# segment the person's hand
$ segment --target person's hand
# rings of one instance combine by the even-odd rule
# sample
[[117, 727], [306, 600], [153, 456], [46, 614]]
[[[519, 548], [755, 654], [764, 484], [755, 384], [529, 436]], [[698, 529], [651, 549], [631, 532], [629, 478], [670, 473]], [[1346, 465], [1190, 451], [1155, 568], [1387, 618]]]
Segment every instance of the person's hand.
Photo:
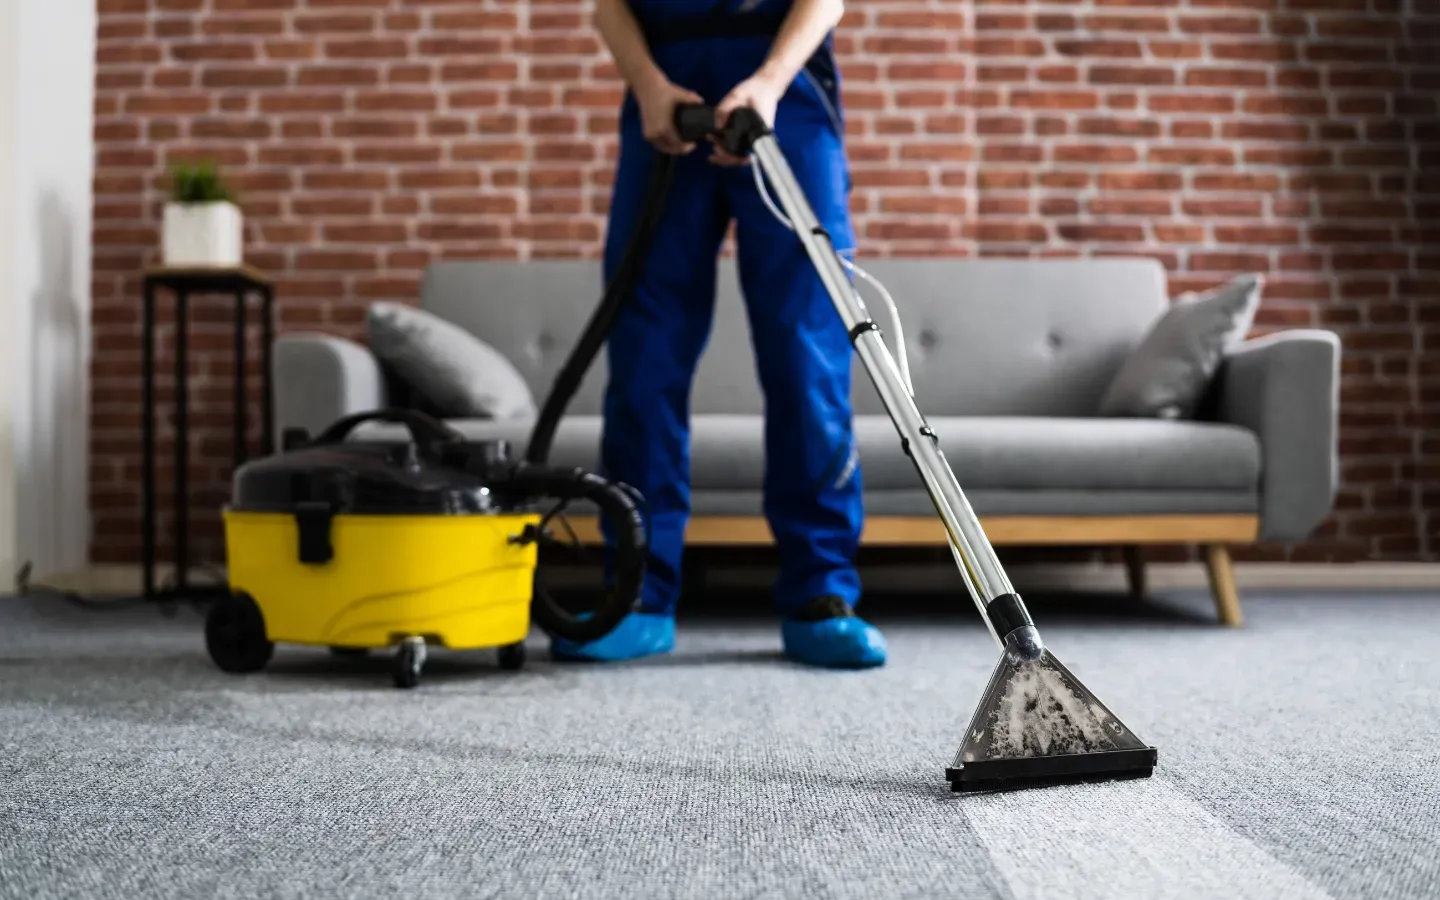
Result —
[[662, 152], [676, 155], [687, 153], [694, 149], [694, 144], [683, 141], [675, 128], [674, 115], [677, 105], [688, 103], [703, 103], [703, 99], [698, 94], [678, 86], [663, 77], [635, 92], [642, 119], [642, 128], [645, 139]]
[[[773, 76], [760, 71], [733, 88], [716, 107], [717, 127], [723, 130], [731, 114], [737, 109], [748, 107], [756, 111], [768, 127], [773, 128], [777, 106], [786, 89], [786, 85]], [[727, 152], [718, 138], [712, 135], [711, 140], [715, 147], [711, 158], [716, 164], [734, 166], [748, 164], [748, 158], [737, 157]]]

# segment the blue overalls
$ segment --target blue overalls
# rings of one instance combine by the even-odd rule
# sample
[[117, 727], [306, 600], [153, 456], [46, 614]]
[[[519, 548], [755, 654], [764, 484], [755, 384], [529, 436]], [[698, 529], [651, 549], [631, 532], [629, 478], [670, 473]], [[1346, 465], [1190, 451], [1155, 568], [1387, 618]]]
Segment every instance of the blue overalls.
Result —
[[[750, 169], [711, 164], [708, 143], [678, 161], [665, 213], [637, 285], [610, 332], [601, 457], [605, 475], [637, 487], [646, 500], [651, 552], [640, 610], [607, 638], [583, 648], [557, 644], [561, 658], [622, 658], [670, 649], [689, 503], [689, 400], [694, 373], [710, 332], [715, 300], [717, 255], [731, 219], [736, 223], [737, 262], [765, 404], [764, 510], [783, 562], [774, 590], [788, 652], [816, 664], [874, 665], [884, 658], [881, 636], [858, 618], [800, 625], [791, 621], [806, 605], [823, 596], [856, 605], [861, 589], [853, 563], [862, 524], [861, 474], [852, 426], [851, 387], [852, 347], [846, 330], [799, 240], [766, 208]], [[712, 106], [760, 67], [791, 0], [651, 0], [630, 0], [657, 64], [673, 83], [699, 94]], [[779, 102], [774, 127], [776, 138], [821, 223], [841, 250], [854, 247], [838, 79], [829, 38]], [[627, 93], [620, 116], [621, 148], [605, 247], [605, 278], [611, 279], [639, 216], [657, 151], [643, 138], [638, 103]], [[684, 24], [706, 15], [721, 17], [698, 38], [684, 34]], [[802, 648], [820, 632], [837, 634], [825, 646]]]

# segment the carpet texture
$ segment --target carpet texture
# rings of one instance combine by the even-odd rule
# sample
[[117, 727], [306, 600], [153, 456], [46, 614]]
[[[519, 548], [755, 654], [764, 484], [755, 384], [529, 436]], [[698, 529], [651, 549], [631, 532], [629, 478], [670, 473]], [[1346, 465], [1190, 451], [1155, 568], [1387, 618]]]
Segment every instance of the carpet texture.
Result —
[[499, 672], [488, 654], [432, 654], [424, 686], [413, 693], [391, 688], [384, 660], [346, 662], [312, 649], [282, 647], [266, 673], [240, 678], [216, 672], [204, 654], [196, 612], [165, 618], [152, 609], [92, 612], [49, 599], [0, 600], [0, 897], [7, 898], [586, 898], [1213, 898], [1419, 900], [1440, 895], [1440, 596], [1246, 596], [1246, 629], [1217, 628], [1204, 596], [1179, 592], [1141, 607], [1084, 597], [1031, 603], [1055, 653], [1161, 755], [1152, 780], [982, 796], [952, 795], [942, 778], [997, 655], [967, 600], [943, 616], [886, 614], [885, 600], [870, 600], [865, 611], [887, 629], [892, 663], [877, 672], [806, 671], [782, 661], [773, 622], [735, 617], [684, 620], [673, 658], [606, 667], [551, 664], [537, 643], [523, 672]]

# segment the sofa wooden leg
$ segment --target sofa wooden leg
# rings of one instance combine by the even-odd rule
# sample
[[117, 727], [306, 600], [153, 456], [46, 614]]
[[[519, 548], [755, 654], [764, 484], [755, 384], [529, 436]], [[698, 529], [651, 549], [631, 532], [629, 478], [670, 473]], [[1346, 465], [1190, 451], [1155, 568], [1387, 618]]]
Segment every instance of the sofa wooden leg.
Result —
[[1232, 627], [1242, 626], [1242, 617], [1231, 557], [1227, 547], [1223, 545], [1206, 545], [1205, 550], [1207, 572], [1219, 620], [1222, 624]]
[[1122, 549], [1123, 560], [1126, 572], [1128, 588], [1131, 596], [1135, 599], [1142, 599], [1147, 595], [1146, 572], [1142, 549], [1137, 545], [1125, 545]]

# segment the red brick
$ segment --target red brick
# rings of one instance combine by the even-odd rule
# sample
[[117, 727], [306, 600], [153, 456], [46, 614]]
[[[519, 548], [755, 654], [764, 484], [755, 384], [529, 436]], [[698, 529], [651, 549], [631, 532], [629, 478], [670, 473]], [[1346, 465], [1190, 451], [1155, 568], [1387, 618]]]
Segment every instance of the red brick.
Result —
[[981, 241], [1008, 243], [1042, 243], [1048, 240], [1048, 231], [1043, 223], [1035, 222], [1025, 222], [981, 221], [975, 227], [975, 237]]
[[1295, 147], [1256, 147], [1248, 148], [1243, 151], [1243, 157], [1246, 164], [1283, 166], [1287, 167], [1300, 166], [1317, 167], [1329, 165], [1333, 162], [1333, 151], [1327, 147], [1299, 146]]
[[1146, 86], [1173, 85], [1177, 81], [1175, 71], [1169, 67], [1153, 66], [1120, 66], [1096, 65], [1089, 70], [1088, 82], [1092, 84], [1105, 85], [1129, 85]]
[[1195, 66], [1188, 69], [1184, 81], [1185, 85], [1193, 87], [1263, 87], [1269, 84], [1269, 72], [1264, 69], [1253, 69], [1206, 67]]
[[1018, 109], [1057, 109], [1070, 110], [1093, 109], [1099, 106], [1099, 95], [1093, 92], [1057, 91], [1034, 91], [1023, 89], [1017, 89], [1010, 92], [1010, 103]]
[[387, 189], [390, 184], [389, 172], [373, 170], [335, 170], [304, 173], [300, 182], [306, 191], [347, 190], [370, 191]]
[[1082, 118], [1079, 123], [1079, 134], [1139, 138], [1158, 137], [1161, 132], [1160, 124], [1152, 119], [1088, 118]]
[[1224, 123], [1221, 130], [1221, 136], [1228, 139], [1287, 142], [1304, 141], [1311, 139], [1311, 128], [1307, 122], [1282, 122], [1241, 120]]
[[979, 178], [979, 187], [984, 190], [1027, 189], [1033, 184], [1033, 175], [1028, 171], [1014, 171], [996, 170], [981, 172]]
[[1171, 172], [1143, 172], [1104, 172], [1099, 174], [1099, 187], [1104, 191], [1178, 191], [1183, 185], [1183, 179], [1180, 174]]
[[1060, 13], [1040, 13], [1035, 18], [1035, 29], [1044, 32], [1059, 32], [1076, 30], [1078, 22], [1074, 15]]
[[1251, 245], [1262, 245], [1267, 244], [1290, 245], [1299, 243], [1300, 237], [1299, 229], [1291, 226], [1272, 226], [1250, 225], [1241, 226], [1217, 224], [1213, 230], [1216, 241], [1220, 243]]
[[1215, 127], [1212, 122], [1203, 120], [1180, 120], [1171, 122], [1169, 131], [1170, 136], [1175, 139], [1184, 141], [1195, 140], [1208, 140], [1214, 137]]
[[1063, 239], [1071, 241], [1098, 242], [1118, 242], [1135, 243], [1142, 242], [1145, 238], [1143, 227], [1139, 225], [1086, 223], [1061, 223], [1057, 229], [1058, 235]]
[[1154, 222], [1151, 227], [1156, 239], [1164, 243], [1183, 244], [1199, 244], [1205, 241], [1205, 230], [1203, 226], [1166, 222]]
[[428, 112], [436, 110], [439, 104], [436, 95], [432, 93], [411, 91], [403, 92], [378, 92], [358, 91], [353, 96], [354, 109], [363, 112], [385, 111], [394, 112]]
[[1077, 144], [1073, 145], [1058, 145], [1053, 148], [1053, 157], [1056, 162], [1102, 164], [1124, 164], [1136, 162], [1139, 157], [1139, 151], [1132, 146], [1111, 144]]
[[1147, 161], [1159, 165], [1207, 166], [1232, 166], [1237, 159], [1234, 150], [1221, 146], [1174, 146], [1172, 147], [1151, 147], [1147, 152]]
[[1127, 32], [1160, 34], [1167, 33], [1170, 27], [1166, 18], [1156, 15], [1107, 14], [1088, 15], [1084, 21], [1087, 29], [1098, 32]]
[[1150, 54], [1157, 59], [1198, 59], [1203, 57], [1205, 50], [1204, 43], [1197, 41], [1151, 40], [1145, 42]]
[[1055, 217], [1062, 216], [1077, 216], [1081, 211], [1079, 200], [1071, 197], [1042, 197], [1039, 204], [1039, 211], [1042, 215]]
[[1260, 34], [1264, 20], [1257, 16], [1230, 15], [1220, 14], [1218, 15], [1189, 16], [1183, 15], [1177, 19], [1181, 32], [1199, 34]]
[[317, 195], [293, 198], [290, 205], [292, 214], [301, 217], [368, 216], [373, 212], [374, 202], [370, 196], [361, 194], [351, 196]]
[[952, 40], [940, 34], [926, 36], [912, 35], [894, 35], [882, 34], [862, 38], [861, 45], [865, 53], [883, 55], [926, 55], [943, 54], [952, 47]]
[[333, 65], [309, 65], [300, 67], [297, 72], [296, 83], [301, 86], [365, 86], [378, 84], [380, 79], [379, 71], [373, 67], [368, 67]]
[[924, 215], [964, 215], [969, 209], [964, 197], [928, 195], [905, 195], [887, 196], [881, 199], [880, 211], [886, 213]]
[[1136, 40], [1094, 39], [1064, 39], [1054, 41], [1055, 51], [1064, 56], [1093, 57], [1104, 59], [1140, 58], [1143, 54], [1140, 43]]
[[1171, 198], [1163, 195], [1153, 196], [1132, 196], [1122, 196], [1098, 197], [1090, 200], [1087, 205], [1088, 213], [1097, 216], [1141, 216], [1145, 217], [1166, 216], [1173, 214], [1173, 202]]
[[1196, 271], [1240, 272], [1264, 272], [1270, 269], [1269, 259], [1262, 254], [1252, 253], [1207, 251], [1198, 251], [1190, 253], [1189, 268]]
[[[1039, 163], [1044, 157], [1044, 147], [1028, 144], [988, 144], [983, 147], [981, 153], [981, 158], [987, 162], [1020, 163]], [[968, 149], [960, 147], [956, 150], [964, 152]], [[969, 155], [962, 157], [969, 159]]]
[[[911, 64], [895, 63], [888, 66], [888, 74], [891, 79], [898, 82], [930, 81], [951, 82], [965, 81], [969, 67], [963, 63], [925, 63]], [[991, 67], [982, 66], [979, 70], [983, 73], [991, 71]]]
[[880, 11], [876, 24], [883, 29], [938, 30], [957, 31], [965, 27], [966, 21], [965, 13], [961, 11], [917, 10], [913, 11]]
[[1236, 99], [1230, 95], [1187, 92], [1176, 94], [1152, 93], [1147, 95], [1146, 104], [1151, 111], [1169, 113], [1173, 112], [1199, 114], [1204, 113], [1230, 113], [1236, 108]]
[[1323, 94], [1299, 95], [1291, 93], [1269, 94], [1255, 92], [1247, 95], [1243, 105], [1243, 112], [1260, 115], [1310, 116], [1325, 116], [1329, 109], [1329, 98]]
[[1079, 82], [1081, 70], [1078, 66], [1062, 65], [1052, 65], [1050, 66], [1040, 66], [1035, 69], [1034, 74], [1036, 81], [1047, 84], [1074, 84]]
[[290, 18], [295, 30], [301, 33], [317, 33], [323, 35], [348, 32], [372, 32], [376, 26], [376, 19], [373, 13], [345, 13], [328, 14], [301, 13]]

